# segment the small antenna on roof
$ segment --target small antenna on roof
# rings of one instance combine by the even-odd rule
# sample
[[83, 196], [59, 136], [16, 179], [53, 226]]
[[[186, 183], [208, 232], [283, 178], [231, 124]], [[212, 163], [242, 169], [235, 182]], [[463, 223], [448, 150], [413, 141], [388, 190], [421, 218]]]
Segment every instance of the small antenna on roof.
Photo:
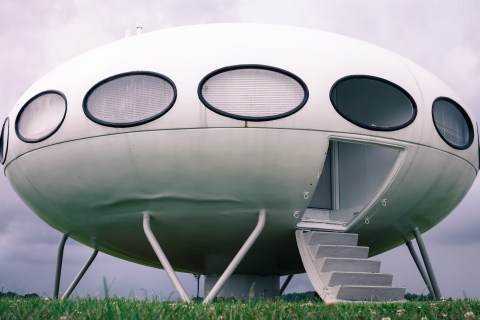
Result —
[[136, 34], [138, 35], [142, 33], [143, 29], [143, 28], [139, 22], [138, 22], [136, 26]]

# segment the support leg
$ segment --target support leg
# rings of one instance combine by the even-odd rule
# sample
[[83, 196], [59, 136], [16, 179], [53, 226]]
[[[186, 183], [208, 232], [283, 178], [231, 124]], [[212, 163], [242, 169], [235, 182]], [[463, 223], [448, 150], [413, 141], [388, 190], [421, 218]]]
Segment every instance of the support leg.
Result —
[[63, 235], [59, 244], [57, 256], [55, 279], [53, 297], [54, 299], [58, 299], [59, 288], [60, 284], [61, 273], [63, 260], [63, 256], [65, 244], [68, 238], [68, 234], [63, 234]]
[[435, 294], [431, 284], [428, 276], [415, 250], [411, 241], [407, 239], [406, 244], [415, 263], [432, 297], [435, 297]]
[[194, 276], [196, 281], [197, 287], [197, 289], [196, 298], [199, 299], [199, 295], [200, 279], [201, 275], [199, 274], [195, 274]]
[[283, 284], [281, 288], [280, 287], [279, 295], [282, 295], [285, 290], [290, 282], [294, 275], [292, 274], [290, 275], [288, 275]]
[[62, 297], [62, 300], [67, 299], [75, 288], [86, 272], [96, 257], [99, 251], [95, 249], [88, 261], [85, 264], [75, 278], [68, 288], [67, 290]]
[[264, 227], [266, 218], [266, 214], [265, 209], [261, 209], [258, 216], [258, 221], [256, 226], [241, 248], [213, 287], [212, 289], [202, 303], [208, 303], [212, 301], [216, 296], [228, 280], [237, 267], [243, 259], [246, 254], [254, 243], [262, 231]]
[[155, 252], [159, 260], [178, 293], [181, 299], [185, 302], [190, 302], [190, 298], [188, 296], [179, 280], [169, 262], [163, 251], [157, 241], [150, 227], [150, 217], [149, 213], [144, 213], [143, 224], [144, 231], [147, 238]]
[[416, 226], [413, 230], [413, 233], [416, 239], [421, 254], [425, 265], [426, 270], [428, 275], [434, 292], [437, 299], [441, 299], [441, 293], [437, 283], [435, 275], [428, 256], [421, 234], [418, 228]]

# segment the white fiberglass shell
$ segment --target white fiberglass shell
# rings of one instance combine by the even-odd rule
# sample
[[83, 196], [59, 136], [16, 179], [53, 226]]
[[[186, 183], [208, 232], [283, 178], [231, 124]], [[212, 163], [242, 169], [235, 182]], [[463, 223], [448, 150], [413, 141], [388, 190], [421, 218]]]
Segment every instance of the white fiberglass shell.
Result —
[[[11, 184], [33, 211], [50, 225], [80, 241], [107, 253], [140, 263], [159, 266], [142, 232], [142, 214], [148, 211], [152, 217], [152, 228], [175, 268], [204, 274], [221, 272], [255, 225], [257, 212], [264, 207], [267, 213], [265, 230], [237, 271], [242, 272], [288, 274], [302, 271], [295, 242], [294, 231], [310, 202], [322, 172], [329, 146], [336, 141], [393, 148], [397, 157], [377, 190], [371, 192], [361, 212], [341, 227], [341, 231], [354, 231], [360, 233], [360, 243], [371, 246], [372, 254], [379, 253], [402, 243], [404, 234], [415, 224], [424, 232], [442, 220], [462, 199], [475, 179], [478, 166], [478, 134], [474, 128], [472, 146], [464, 149], [452, 148], [436, 131], [432, 116], [432, 103], [439, 97], [447, 97], [460, 104], [471, 121], [476, 123], [460, 98], [438, 79], [417, 65], [381, 48], [354, 39], [319, 31], [301, 28], [243, 24], [222, 24], [185, 27], [159, 31], [121, 40], [86, 53], [60, 66], [35, 83], [20, 99], [9, 115], [11, 124], [17, 118], [21, 108], [33, 97], [52, 88], [63, 94], [68, 102], [68, 109], [62, 124], [54, 134], [36, 143], [23, 142], [9, 125], [9, 151], [3, 168]], [[213, 71], [240, 65], [260, 65], [283, 70], [300, 78], [308, 90], [308, 100], [299, 110], [282, 118], [265, 121], [252, 121], [225, 116], [209, 109], [199, 100], [198, 89], [202, 80]], [[87, 92], [105, 79], [127, 73], [140, 71], [160, 74], [171, 80], [177, 91], [176, 99], [167, 111], [151, 121], [128, 127], [114, 127], [95, 122], [88, 118], [82, 107]], [[331, 87], [341, 78], [358, 75], [384, 79], [405, 91], [415, 101], [416, 113], [410, 124], [392, 131], [373, 130], [354, 124], [336, 111], [330, 99]]]

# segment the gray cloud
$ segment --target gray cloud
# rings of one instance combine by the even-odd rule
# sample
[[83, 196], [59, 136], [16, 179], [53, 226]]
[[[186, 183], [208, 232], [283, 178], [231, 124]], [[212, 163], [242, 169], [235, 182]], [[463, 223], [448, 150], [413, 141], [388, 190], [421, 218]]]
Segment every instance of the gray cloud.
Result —
[[[237, 21], [296, 25], [326, 30], [358, 38], [382, 46], [410, 59], [436, 74], [461, 95], [476, 117], [480, 120], [480, 92], [477, 87], [480, 82], [480, 3], [476, 0], [452, 1], [379, 0], [359, 1], [351, 0], [329, 1], [300, 0], [296, 1], [253, 0], [221, 1], [166, 0], [162, 1], [147, 0], [134, 2], [109, 0], [105, 1], [22, 1], [7, 0], [0, 2], [0, 86], [0, 119], [4, 118], [20, 95], [40, 76], [77, 54], [123, 37], [127, 29], [133, 30], [139, 21], [146, 31], [188, 24]], [[4, 177], [0, 179], [0, 288], [21, 293], [34, 292], [51, 294], [52, 289], [55, 257], [60, 234], [44, 223], [27, 208], [14, 193]], [[444, 295], [461, 297], [463, 289], [473, 296], [480, 296], [480, 277], [471, 277], [480, 262], [480, 256], [474, 252], [480, 241], [480, 215], [476, 212], [480, 183], [476, 182], [463, 203], [447, 218], [424, 236]], [[116, 294], [142, 296], [146, 292], [168, 297], [174, 290], [163, 272], [100, 254], [77, 289], [76, 294], [103, 295], [102, 277], [113, 282], [112, 289]], [[406, 285], [409, 292], [422, 292], [425, 288], [404, 245], [378, 257], [383, 260], [382, 271], [394, 273], [396, 285]], [[63, 291], [92, 251], [70, 240], [66, 249], [62, 286]], [[304, 274], [294, 278], [289, 290], [313, 290]], [[190, 293], [195, 293], [195, 284], [191, 275], [180, 275]], [[453, 280], [452, 270], [461, 270]]]
[[480, 246], [480, 215], [478, 209], [479, 200], [478, 199], [478, 195], [480, 192], [480, 181], [477, 179], [469, 193], [460, 205], [455, 210], [455, 211], [451, 214], [435, 228], [431, 231], [432, 235], [432, 241], [441, 246], [456, 247], [460, 247], [466, 245], [475, 245]]

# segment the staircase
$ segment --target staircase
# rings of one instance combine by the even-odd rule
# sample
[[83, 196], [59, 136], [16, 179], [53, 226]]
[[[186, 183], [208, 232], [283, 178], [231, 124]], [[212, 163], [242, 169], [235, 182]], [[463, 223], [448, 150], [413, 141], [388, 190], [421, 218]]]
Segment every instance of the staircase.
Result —
[[313, 231], [309, 230], [296, 230], [296, 236], [297, 242], [302, 261], [308, 276], [314, 288], [325, 303], [330, 303], [344, 301], [395, 301], [404, 300], [405, 288], [392, 287], [392, 274], [379, 273], [381, 261], [367, 259], [369, 248], [357, 246], [358, 234]]

